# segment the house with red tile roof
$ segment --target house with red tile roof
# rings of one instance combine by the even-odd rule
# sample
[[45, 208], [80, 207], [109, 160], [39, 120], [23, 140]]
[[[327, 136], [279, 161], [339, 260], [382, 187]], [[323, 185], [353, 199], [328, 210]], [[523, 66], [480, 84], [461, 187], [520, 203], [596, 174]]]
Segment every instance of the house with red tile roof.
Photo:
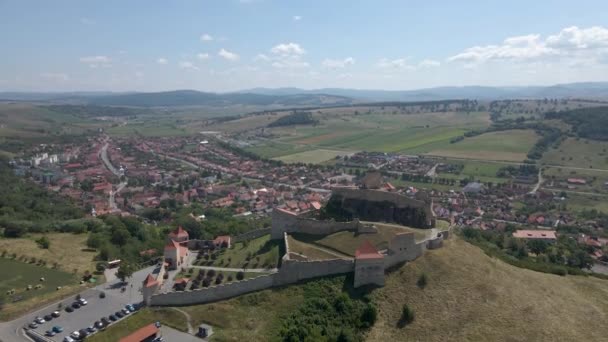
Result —
[[549, 241], [554, 241], [557, 239], [555, 230], [518, 230], [513, 233], [513, 237], [517, 238], [526, 239], [537, 239]]
[[131, 334], [120, 339], [119, 342], [134, 342], [151, 341], [157, 337], [159, 333], [159, 329], [154, 323], [143, 327], [132, 333]]
[[230, 248], [231, 246], [231, 236], [227, 235], [223, 235], [225, 236], [217, 236], [213, 241], [214, 245], [219, 248], [220, 247], [224, 246], [226, 248]]
[[175, 241], [179, 243], [184, 242], [189, 240], [189, 233], [180, 226], [177, 227], [177, 228], [172, 231], [168, 234], [168, 238]]
[[183, 246], [179, 243], [171, 239], [164, 247], [164, 252], [165, 262], [167, 262], [169, 266], [167, 267], [170, 269], [177, 269], [182, 266], [183, 263], [186, 262], [189, 252], [187, 247]]

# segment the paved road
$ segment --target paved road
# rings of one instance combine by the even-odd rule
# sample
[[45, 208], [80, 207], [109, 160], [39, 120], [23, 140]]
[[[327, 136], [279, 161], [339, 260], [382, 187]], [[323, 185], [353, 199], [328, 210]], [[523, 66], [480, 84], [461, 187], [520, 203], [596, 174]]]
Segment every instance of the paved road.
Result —
[[[108, 170], [109, 170], [115, 175], [120, 178], [123, 174], [118, 171], [111, 163], [107, 155], [107, 149], [109, 145], [106, 142], [100, 151], [100, 156], [102, 161]], [[121, 192], [127, 184], [126, 177], [125, 180], [118, 185], [115, 191], [111, 191], [108, 200], [110, 209], [114, 211], [119, 209], [118, 208], [115, 201], [115, 195]]]

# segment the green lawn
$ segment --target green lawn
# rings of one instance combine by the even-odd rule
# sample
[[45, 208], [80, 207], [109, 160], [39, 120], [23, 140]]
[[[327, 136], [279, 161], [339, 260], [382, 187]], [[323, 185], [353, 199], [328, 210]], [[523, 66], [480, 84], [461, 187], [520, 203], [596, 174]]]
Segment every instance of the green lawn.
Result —
[[335, 259], [339, 256], [323, 251], [322, 249], [315, 248], [315, 246], [295, 239], [292, 235], [288, 235], [288, 240], [290, 251], [291, 252], [297, 253], [308, 257], [308, 260], [322, 260]]
[[373, 223], [378, 229], [378, 233], [364, 234], [360, 234], [350, 231], [343, 231], [325, 236], [310, 235], [298, 233], [293, 234], [293, 239], [301, 242], [315, 245], [347, 255], [354, 256], [355, 252], [362, 243], [367, 240], [371, 242], [378, 249], [386, 249], [390, 240], [397, 234], [405, 232], [414, 232], [417, 241], [424, 239], [430, 230], [415, 229], [407, 227], [388, 224], [377, 223]]
[[279, 246], [280, 242], [275, 240], [270, 240], [270, 235], [266, 235], [259, 238], [243, 242], [235, 243], [231, 248], [221, 251], [215, 261], [211, 259], [207, 262], [202, 258], [199, 264], [207, 266], [211, 266], [231, 268], [239, 268], [243, 267], [252, 268], [273, 268], [277, 266], [279, 259]]
[[185, 316], [181, 313], [175, 310], [169, 308], [155, 309], [144, 308], [139, 311], [116, 323], [111, 325], [103, 331], [101, 331], [87, 339], [87, 341], [96, 342], [115, 342], [137, 330], [145, 326], [159, 321], [163, 324], [170, 326], [178, 330], [186, 332], [187, 330], [187, 322]]
[[[57, 286], [65, 286], [66, 284], [75, 283], [77, 280], [75, 276], [69, 273], [43, 266], [39, 266], [6, 258], [0, 258], [0, 268], [3, 272], [3, 276], [0, 280], [0, 296], [4, 296], [8, 290], [15, 289], [16, 291], [15, 296], [27, 299], [43, 295], [47, 293], [56, 291]], [[42, 285], [41, 289], [34, 289], [27, 291], [26, 287], [31, 284], [34, 288], [38, 284]], [[45, 278], [44, 282], [40, 282], [40, 278]]]
[[477, 136], [465, 139], [461, 141], [430, 152], [430, 155], [459, 158], [487, 160], [518, 161], [523, 161], [531, 148], [539, 137], [533, 130], [507, 130], [482, 134]]

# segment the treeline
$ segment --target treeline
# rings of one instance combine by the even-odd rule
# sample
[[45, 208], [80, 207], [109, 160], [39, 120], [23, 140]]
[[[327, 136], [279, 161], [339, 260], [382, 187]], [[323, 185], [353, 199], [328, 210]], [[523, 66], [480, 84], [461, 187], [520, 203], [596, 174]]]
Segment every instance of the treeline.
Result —
[[0, 228], [4, 228], [2, 234], [7, 237], [18, 237], [28, 232], [39, 232], [59, 230], [63, 221], [75, 219], [84, 217], [84, 212], [68, 199], [53, 193], [24, 178], [16, 176], [6, 159], [0, 158]]
[[42, 107], [51, 111], [62, 114], [67, 114], [82, 118], [99, 117], [134, 117], [145, 113], [143, 110], [139, 109], [123, 107], [98, 106], [92, 105], [50, 105]]
[[297, 125], [318, 124], [318, 120], [313, 119], [312, 113], [308, 112], [302, 112], [294, 111], [293, 113], [278, 119], [269, 124], [268, 127], [275, 127]]
[[517, 167], [511, 165], [502, 167], [497, 171], [496, 176], [506, 178], [510, 177], [527, 176], [537, 176], [539, 170], [537, 166], [533, 164], [525, 164]]
[[558, 112], [549, 112], [545, 114], [545, 119], [559, 119], [571, 125], [572, 125], [573, 130], [579, 137], [598, 140], [608, 140], [608, 106], [602, 106], [600, 107], [591, 107]]

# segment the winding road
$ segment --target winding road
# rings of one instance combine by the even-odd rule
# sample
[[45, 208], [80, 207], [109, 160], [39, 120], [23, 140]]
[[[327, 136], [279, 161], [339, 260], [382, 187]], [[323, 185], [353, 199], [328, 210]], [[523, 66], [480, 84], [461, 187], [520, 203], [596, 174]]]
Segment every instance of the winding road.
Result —
[[[119, 178], [124, 175], [119, 172], [110, 162], [107, 153], [107, 149], [110, 144], [106, 142], [100, 151], [100, 157], [106, 168]], [[127, 183], [126, 176], [123, 182], [119, 183], [115, 191], [114, 190], [110, 191], [109, 200], [108, 198], [109, 203], [109, 207], [110, 207], [112, 211], [118, 210], [115, 199], [115, 195], [119, 193], [126, 187]]]

